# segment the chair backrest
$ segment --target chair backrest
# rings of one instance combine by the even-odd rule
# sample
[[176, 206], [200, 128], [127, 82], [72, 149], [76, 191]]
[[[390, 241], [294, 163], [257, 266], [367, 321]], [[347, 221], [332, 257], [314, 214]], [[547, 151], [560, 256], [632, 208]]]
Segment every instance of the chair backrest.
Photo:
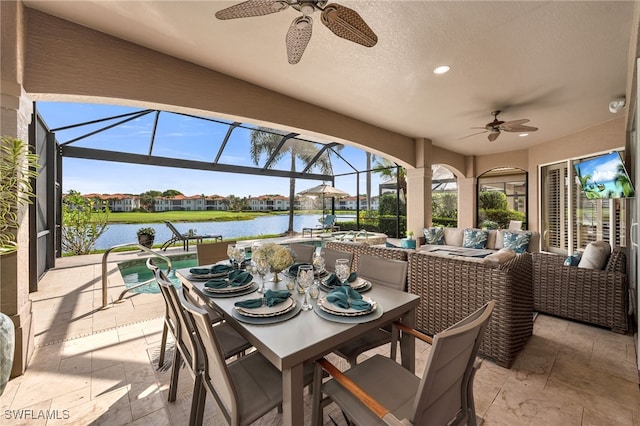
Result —
[[325, 268], [328, 272], [335, 273], [335, 261], [338, 259], [349, 259], [350, 269], [353, 262], [354, 253], [349, 252], [339, 251], [328, 248], [324, 248], [321, 250], [321, 254], [325, 260]]
[[171, 222], [167, 220], [165, 220], [165, 223], [167, 227], [171, 230], [175, 238], [176, 238], [179, 240], [184, 240], [185, 238]]
[[323, 226], [325, 227], [329, 227], [335, 225], [336, 217], [336, 215], [332, 214], [327, 214], [324, 219]]
[[521, 230], [523, 221], [511, 220], [509, 224], [508, 230], [513, 231], [517, 231]]
[[202, 243], [197, 245], [197, 257], [198, 265], [204, 265], [213, 264], [223, 260], [228, 260], [229, 258], [227, 254], [227, 248], [229, 244], [235, 244], [237, 241], [224, 241], [226, 242]]
[[185, 297], [182, 290], [179, 293], [180, 302], [195, 328], [195, 338], [197, 343], [200, 347], [204, 358], [202, 362], [204, 366], [205, 382], [213, 394], [218, 407], [223, 413], [229, 423], [234, 424], [238, 422], [230, 420], [232, 416], [237, 416], [239, 412], [238, 403], [238, 395], [229, 372], [221, 346], [212, 328], [211, 321], [207, 311], [190, 303]]
[[414, 404], [412, 418], [412, 424], [447, 424], [452, 418], [469, 416], [467, 405], [468, 389], [477, 353], [496, 302], [490, 301], [466, 318], [434, 336], [432, 346]]
[[374, 285], [381, 285], [386, 287], [404, 291], [406, 290], [408, 261], [388, 259], [365, 254], [360, 254], [357, 270], [358, 276], [369, 281]]
[[176, 344], [181, 352], [185, 360], [193, 371], [198, 370], [197, 355], [197, 349], [192, 334], [193, 327], [190, 320], [183, 310], [179, 299], [178, 292], [172, 283], [168, 280], [163, 272], [158, 267], [154, 271], [154, 275], [168, 308], [167, 314], [174, 325], [174, 336], [176, 340]]
[[317, 247], [310, 245], [306, 244], [294, 243], [290, 243], [289, 247], [295, 256], [295, 262], [300, 263], [312, 263], [313, 259], [313, 255]]

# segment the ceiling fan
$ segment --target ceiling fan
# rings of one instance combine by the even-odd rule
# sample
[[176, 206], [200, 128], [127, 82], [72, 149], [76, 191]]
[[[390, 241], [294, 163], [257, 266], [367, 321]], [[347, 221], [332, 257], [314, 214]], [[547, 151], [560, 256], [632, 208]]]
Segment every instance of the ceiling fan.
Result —
[[259, 16], [283, 11], [290, 6], [302, 13], [302, 16], [295, 18], [290, 26], [286, 36], [286, 45], [289, 64], [295, 64], [299, 62], [311, 38], [313, 21], [311, 16], [316, 10], [321, 11], [321, 22], [335, 34], [340, 37], [367, 47], [373, 47], [377, 42], [377, 36], [356, 11], [336, 3], [328, 4], [328, 0], [248, 0], [216, 12], [215, 17], [221, 20]]
[[472, 129], [485, 129], [484, 131], [476, 133], [463, 137], [462, 139], [483, 133], [490, 132], [487, 139], [491, 142], [496, 140], [502, 131], [511, 132], [529, 132], [538, 131], [537, 127], [523, 125], [531, 120], [523, 119], [507, 121], [498, 120], [497, 116], [502, 112], [499, 109], [490, 113], [495, 119], [491, 122], [487, 123], [484, 127], [472, 127]]

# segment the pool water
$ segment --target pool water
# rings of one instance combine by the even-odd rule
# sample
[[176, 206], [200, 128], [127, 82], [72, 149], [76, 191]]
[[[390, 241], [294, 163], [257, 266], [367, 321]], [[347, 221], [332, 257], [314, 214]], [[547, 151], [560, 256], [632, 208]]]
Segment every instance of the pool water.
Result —
[[[153, 281], [132, 290], [131, 293], [159, 293], [160, 289], [154, 279], [153, 273], [146, 266], [146, 258], [126, 261], [118, 263], [118, 267], [123, 278], [126, 288], [130, 288], [140, 283], [151, 280]], [[180, 287], [180, 281], [175, 275], [175, 270], [177, 269], [197, 266], [197, 258], [195, 253], [173, 256], [169, 256], [172, 264], [172, 269], [168, 276], [169, 280], [178, 288]], [[154, 263], [166, 272], [167, 264], [164, 260], [157, 258]]]

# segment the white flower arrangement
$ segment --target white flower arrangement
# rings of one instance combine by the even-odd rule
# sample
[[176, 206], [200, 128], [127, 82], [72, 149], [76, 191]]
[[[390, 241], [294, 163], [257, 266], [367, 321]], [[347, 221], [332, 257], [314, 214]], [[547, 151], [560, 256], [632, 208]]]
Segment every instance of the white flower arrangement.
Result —
[[252, 255], [252, 257], [256, 262], [260, 259], [267, 259], [271, 267], [272, 271], [283, 271], [294, 263], [294, 258], [293, 253], [289, 248], [273, 243], [267, 243], [269, 244], [261, 245]]

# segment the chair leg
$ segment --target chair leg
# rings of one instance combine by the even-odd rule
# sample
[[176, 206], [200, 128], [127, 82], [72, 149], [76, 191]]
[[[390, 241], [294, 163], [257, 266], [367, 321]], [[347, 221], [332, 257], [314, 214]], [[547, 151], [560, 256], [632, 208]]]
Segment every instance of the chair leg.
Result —
[[191, 426], [199, 426], [203, 424], [203, 420], [205, 407], [206, 397], [206, 390], [203, 383], [203, 374], [204, 373], [200, 372], [195, 375], [190, 417], [189, 424]]
[[163, 328], [163, 331], [161, 340], [161, 344], [159, 357], [158, 362], [158, 368], [160, 368], [164, 365], [164, 361], [166, 349], [166, 344], [168, 332], [168, 327], [165, 321]]
[[181, 359], [180, 352], [176, 346], [174, 353], [174, 358], [172, 368], [170, 381], [168, 401], [173, 403], [176, 399], [179, 373], [181, 366]]

